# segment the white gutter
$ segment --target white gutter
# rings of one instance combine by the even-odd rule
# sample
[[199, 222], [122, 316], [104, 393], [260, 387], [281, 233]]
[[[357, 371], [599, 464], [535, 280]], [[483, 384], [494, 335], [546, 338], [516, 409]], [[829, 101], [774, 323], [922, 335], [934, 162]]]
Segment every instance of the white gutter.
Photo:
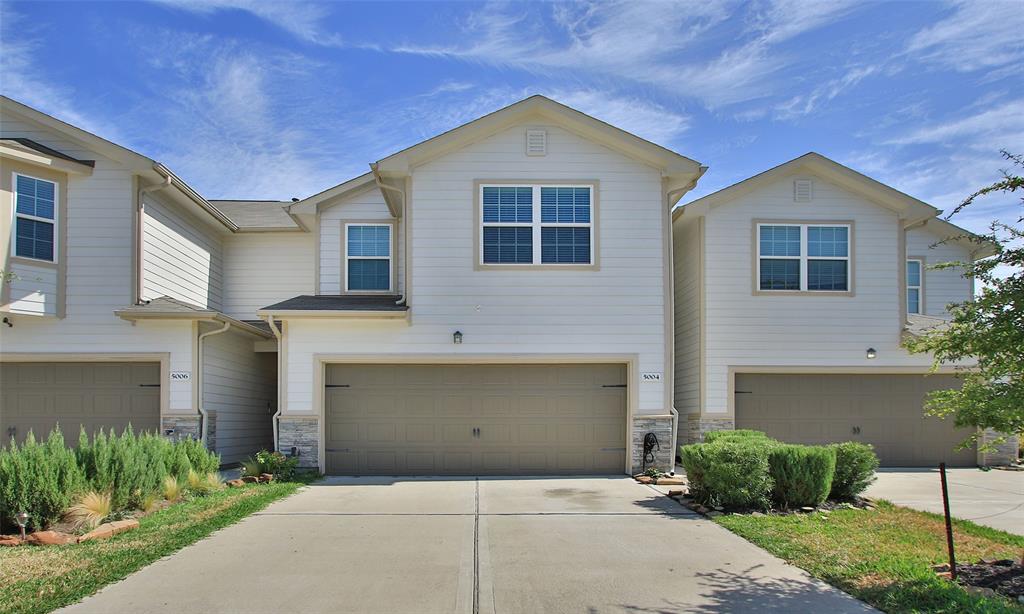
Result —
[[283, 376], [283, 343], [282, 334], [280, 330], [277, 326], [272, 314], [268, 314], [264, 317], [278, 342], [278, 380], [277, 391], [278, 397], [277, 408], [272, 418], [273, 442], [275, 452], [279, 450], [279, 419], [283, 410], [281, 380]]
[[203, 377], [204, 369], [203, 355], [204, 339], [210, 336], [217, 335], [226, 332], [231, 326], [231, 322], [225, 322], [221, 328], [206, 332], [199, 335], [198, 339], [197, 350], [198, 354], [197, 358], [198, 366], [196, 377], [196, 383], [198, 390], [199, 407], [198, 407], [201, 418], [201, 436], [200, 440], [205, 444], [207, 442], [208, 430], [208, 415], [204, 401]]
[[162, 175], [164, 180], [161, 184], [140, 189], [138, 195], [136, 229], [135, 229], [137, 240], [137, 252], [136, 256], [138, 269], [137, 273], [136, 287], [137, 293], [134, 304], [143, 304], [144, 262], [145, 247], [144, 244], [144, 200], [145, 196], [167, 188], [173, 184], [169, 175]]

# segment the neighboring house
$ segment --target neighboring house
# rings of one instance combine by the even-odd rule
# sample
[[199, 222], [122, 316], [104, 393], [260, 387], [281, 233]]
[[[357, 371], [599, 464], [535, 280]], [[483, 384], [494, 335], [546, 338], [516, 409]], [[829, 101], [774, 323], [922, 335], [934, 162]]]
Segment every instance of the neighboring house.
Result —
[[790, 442], [821, 443], [852, 440], [874, 443], [884, 466], [968, 465], [1007, 462], [1016, 445], [1015, 439], [993, 454], [953, 448], [971, 432], [921, 413], [926, 391], [958, 385], [948, 369], [929, 376], [930, 356], [910, 354], [900, 346], [902, 338], [945, 323], [947, 304], [972, 298], [972, 283], [956, 269], [930, 270], [934, 263], [977, 259], [992, 254], [990, 246], [969, 241], [970, 233], [937, 218], [939, 210], [817, 154], [810, 153], [678, 208], [674, 213], [676, 388], [675, 405], [680, 414], [679, 441], [697, 442], [711, 429], [753, 428]]
[[0, 296], [0, 437], [22, 440], [30, 430], [43, 437], [59, 422], [69, 439], [77, 441], [79, 427], [122, 431], [129, 423], [137, 430], [160, 431], [172, 437], [206, 435], [209, 446], [230, 463], [272, 443], [270, 417], [276, 409], [274, 354], [255, 352], [253, 340], [274, 338], [263, 322], [255, 326], [224, 314], [237, 304], [225, 300], [225, 286], [236, 280], [226, 271], [225, 252], [242, 229], [157, 162], [6, 98], [0, 98], [0, 249], [3, 271], [14, 275]]
[[[971, 297], [971, 286], [957, 272], [926, 269], [937, 261], [982, 256], [965, 240], [930, 246], [960, 230], [936, 219], [936, 209], [813, 154], [675, 210], [706, 169], [696, 162], [541, 96], [534, 96], [370, 164], [370, 172], [295, 202], [206, 200], [161, 164], [8, 99], [0, 98], [0, 242], [5, 270], [17, 275], [0, 299], [0, 430], [17, 438], [61, 424], [67, 430], [132, 427], [203, 438], [228, 464], [271, 445], [330, 474], [554, 474], [634, 472], [648, 465], [671, 468], [677, 442], [696, 441], [709, 429], [749, 427], [795, 441], [874, 441], [887, 464], [927, 464], [939, 458], [968, 465], [974, 456], [949, 452], [960, 433], [920, 417], [924, 389], [954, 383], [948, 376], [923, 377], [930, 360], [901, 350], [900, 336], [942, 323], [945, 303]], [[645, 439], [656, 438], [645, 461]]]

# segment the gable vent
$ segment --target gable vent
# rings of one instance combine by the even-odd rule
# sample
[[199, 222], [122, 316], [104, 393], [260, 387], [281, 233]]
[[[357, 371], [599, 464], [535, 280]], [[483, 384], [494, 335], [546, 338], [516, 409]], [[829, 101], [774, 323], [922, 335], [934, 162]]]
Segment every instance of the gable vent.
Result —
[[546, 130], [526, 130], [526, 156], [542, 156], [546, 155]]
[[794, 201], [799, 202], [810, 202], [812, 199], [812, 180], [798, 180], [800, 179], [794, 181]]

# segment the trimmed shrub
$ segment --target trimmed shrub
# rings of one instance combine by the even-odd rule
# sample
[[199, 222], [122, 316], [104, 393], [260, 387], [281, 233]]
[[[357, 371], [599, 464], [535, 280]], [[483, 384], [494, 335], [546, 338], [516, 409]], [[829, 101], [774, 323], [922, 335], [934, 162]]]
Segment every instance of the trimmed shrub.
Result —
[[723, 430], [707, 432], [704, 436], [704, 443], [711, 443], [728, 440], [731, 441], [748, 441], [752, 439], [774, 441], [764, 433], [760, 431], [745, 429], [737, 430]]
[[765, 509], [769, 507], [772, 488], [772, 480], [769, 473], [768, 454], [774, 446], [773, 442], [766, 438], [762, 441], [752, 437], [751, 440], [742, 442], [722, 440], [717, 442], [684, 446], [680, 450], [683, 464], [690, 486], [691, 495], [700, 503], [734, 509]]
[[29, 432], [24, 443], [20, 447], [12, 440], [8, 448], [0, 450], [0, 515], [13, 524], [15, 515], [21, 511], [29, 512], [28, 528], [38, 530], [59, 519], [86, 486], [86, 481], [73, 451], [66, 447], [61, 431], [54, 429], [44, 442], [36, 442], [33, 432]]
[[852, 500], [866, 489], [876, 479], [875, 473], [880, 464], [872, 445], [855, 442], [846, 442], [830, 446], [836, 452], [836, 465], [829, 498], [834, 500], [845, 501]]
[[830, 492], [836, 465], [836, 453], [832, 448], [825, 446], [779, 445], [772, 447], [768, 454], [769, 471], [773, 483], [772, 500], [783, 508], [792, 508], [806, 506], [816, 506], [825, 501]]
[[272, 474], [277, 480], [289, 480], [293, 478], [296, 472], [299, 458], [286, 456], [282, 452], [262, 450], [253, 456], [242, 461], [242, 476], [258, 476], [264, 473]]

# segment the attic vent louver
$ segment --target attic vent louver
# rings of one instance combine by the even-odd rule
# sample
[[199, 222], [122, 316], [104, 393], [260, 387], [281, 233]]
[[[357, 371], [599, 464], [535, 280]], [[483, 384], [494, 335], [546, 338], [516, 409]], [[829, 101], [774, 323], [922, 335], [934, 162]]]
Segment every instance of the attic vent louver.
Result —
[[803, 180], [799, 179], [794, 181], [794, 201], [799, 202], [810, 202], [812, 199], [812, 180]]
[[526, 130], [526, 155], [531, 156], [542, 156], [546, 155], [546, 130]]

